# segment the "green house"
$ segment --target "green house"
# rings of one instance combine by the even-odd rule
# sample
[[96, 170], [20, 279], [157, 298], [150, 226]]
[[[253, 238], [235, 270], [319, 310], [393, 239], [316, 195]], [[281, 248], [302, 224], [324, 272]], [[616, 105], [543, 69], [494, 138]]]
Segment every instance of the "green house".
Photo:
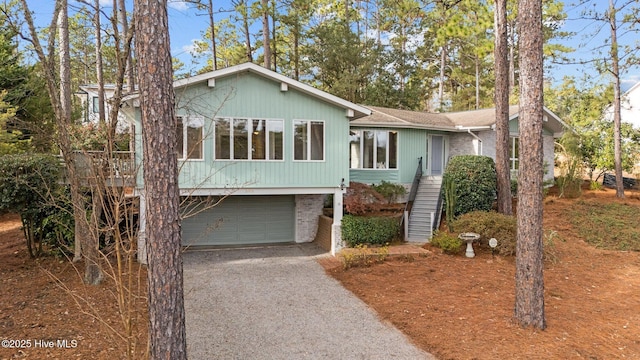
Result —
[[[176, 151], [179, 161], [179, 183], [181, 193], [184, 197], [182, 230], [183, 246], [205, 246], [308, 242], [314, 239], [325, 198], [333, 195], [334, 209], [331, 250], [334, 254], [340, 244], [340, 226], [342, 211], [342, 198], [349, 181], [348, 154], [349, 121], [371, 114], [369, 109], [349, 102], [251, 63], [247, 63], [175, 81], [178, 142]], [[135, 96], [127, 100], [131, 105], [125, 112], [136, 120], [135, 146], [137, 169], [143, 161], [139, 103]], [[143, 176], [139, 170], [135, 192], [141, 199], [139, 249], [144, 249], [146, 212], [154, 209], [145, 209]]]
[[[180, 80], [175, 82], [178, 141], [176, 151], [179, 162], [179, 186], [185, 200], [182, 206], [183, 246], [230, 246], [254, 244], [310, 242], [314, 240], [325, 199], [332, 195], [334, 215], [331, 227], [331, 253], [335, 253], [342, 245], [340, 228], [345, 190], [350, 181], [372, 184], [384, 181], [403, 184], [411, 193], [416, 193], [411, 212], [406, 214], [405, 231], [408, 240], [428, 242], [437, 219], [441, 176], [450, 157], [463, 154], [487, 155], [495, 158], [495, 109], [440, 114], [357, 105], [251, 63], [246, 63]], [[567, 125], [545, 107], [544, 126], [544, 155], [548, 168], [547, 177], [553, 177], [554, 139], [561, 135]], [[127, 99], [123, 114], [136, 125], [134, 139], [137, 170], [143, 162], [139, 104], [135, 95]], [[518, 106], [511, 106], [510, 113], [512, 175], [517, 176], [518, 156]], [[145, 213], [145, 192], [140, 169], [137, 177], [135, 195], [141, 198], [139, 249], [145, 249]]]

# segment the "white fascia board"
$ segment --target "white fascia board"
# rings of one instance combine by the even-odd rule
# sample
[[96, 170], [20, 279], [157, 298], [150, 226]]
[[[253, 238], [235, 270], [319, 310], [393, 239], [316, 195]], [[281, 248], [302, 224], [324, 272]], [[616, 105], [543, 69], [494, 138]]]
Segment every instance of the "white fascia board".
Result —
[[485, 126], [456, 126], [456, 130], [461, 131], [459, 132], [477, 131], [488, 130], [492, 130], [494, 126], [492, 125], [489, 125]]
[[175, 81], [174, 88], [180, 87], [204, 81], [208, 81], [209, 79], [223, 77], [244, 71], [250, 71], [278, 82], [285, 84], [305, 93], [346, 109], [350, 109], [357, 113], [362, 114], [357, 117], [371, 115], [371, 110], [363, 106], [358, 105], [305, 84], [282, 75], [258, 65], [246, 61], [245, 63], [214, 71]]
[[180, 196], [218, 196], [253, 195], [285, 195], [308, 194], [334, 194], [337, 188], [339, 190], [339, 183], [337, 183], [335, 187], [313, 187], [291, 188], [209, 188], [187, 189], [180, 189]]
[[575, 130], [570, 126], [558, 117], [558, 116], [545, 106], [546, 107], [543, 107], [544, 110], [550, 118], [554, 120], [560, 124], [564, 129], [568, 129], [572, 131], [573, 132], [575, 132]]
[[375, 123], [350, 123], [350, 128], [385, 128], [408, 129], [435, 130], [442, 131], [455, 132], [457, 129], [454, 127], [450, 127], [436, 126], [417, 124], [408, 123], [404, 124], [392, 123], [383, 123], [377, 122]]

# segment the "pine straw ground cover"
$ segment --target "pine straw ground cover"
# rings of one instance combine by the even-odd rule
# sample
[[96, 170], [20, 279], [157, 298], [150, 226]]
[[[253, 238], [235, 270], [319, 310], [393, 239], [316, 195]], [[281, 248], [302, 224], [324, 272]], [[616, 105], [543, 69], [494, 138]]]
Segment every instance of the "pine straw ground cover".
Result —
[[[126, 335], [121, 314], [118, 310], [116, 284], [107, 274], [102, 284], [97, 286], [85, 285], [82, 280], [83, 263], [73, 264], [66, 259], [50, 256], [34, 259], [29, 258], [26, 247], [19, 216], [9, 214], [0, 216], [0, 340], [14, 340], [11, 344], [3, 342], [0, 352], [0, 359], [126, 359]], [[134, 360], [146, 358], [147, 343], [146, 276], [145, 267], [134, 264], [134, 289], [138, 301], [130, 318], [133, 322], [132, 338], [135, 342]]]
[[627, 242], [625, 248], [630, 249], [639, 243], [633, 237], [639, 226], [636, 211], [640, 210], [639, 192], [626, 192], [628, 198], [618, 201], [613, 190], [585, 191], [580, 199], [562, 199], [552, 195], [545, 198], [544, 228], [558, 232], [555, 241], [557, 257], [554, 262], [545, 262], [545, 308], [548, 328], [543, 331], [521, 328], [513, 322], [515, 258], [494, 256], [489, 252], [477, 252], [474, 259], [443, 254], [439, 249], [431, 248], [431, 254], [410, 259], [392, 259], [367, 267], [356, 267], [346, 270], [339, 263], [323, 262], [327, 272], [375, 310], [381, 318], [390, 322], [406, 334], [418, 346], [442, 359], [640, 359], [640, 254], [634, 251], [606, 250], [584, 241], [598, 231], [599, 247], [616, 248], [609, 243], [612, 238]]

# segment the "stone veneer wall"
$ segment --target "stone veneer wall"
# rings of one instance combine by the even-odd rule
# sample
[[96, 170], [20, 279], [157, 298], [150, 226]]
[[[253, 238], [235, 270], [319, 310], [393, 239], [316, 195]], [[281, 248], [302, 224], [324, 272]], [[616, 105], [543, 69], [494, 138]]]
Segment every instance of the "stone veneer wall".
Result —
[[[474, 139], [477, 144], [477, 140], [468, 133], [456, 133], [450, 137], [450, 146], [449, 153], [451, 157], [458, 155], [477, 155], [474, 144]], [[547, 164], [547, 171], [545, 175], [545, 180], [553, 179], [554, 173], [554, 164], [555, 160], [554, 155], [554, 138], [550, 135], [543, 135], [543, 159]], [[482, 139], [482, 155], [489, 156], [495, 160], [496, 152], [495, 144], [496, 140], [496, 132], [492, 130], [475, 132], [474, 133]]]
[[296, 242], [300, 243], [313, 241], [316, 236], [316, 231], [318, 227], [318, 223], [319, 215], [322, 215], [322, 211], [324, 202], [324, 194], [303, 194], [301, 195], [295, 195], [296, 210], [296, 231], [295, 229]]

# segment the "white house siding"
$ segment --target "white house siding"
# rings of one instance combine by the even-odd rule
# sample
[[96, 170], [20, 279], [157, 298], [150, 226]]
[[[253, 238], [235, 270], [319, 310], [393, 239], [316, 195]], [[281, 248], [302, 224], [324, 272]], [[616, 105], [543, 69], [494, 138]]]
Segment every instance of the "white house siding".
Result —
[[296, 210], [296, 222], [295, 241], [299, 243], [313, 241], [316, 235], [319, 217], [322, 213], [324, 202], [324, 194], [303, 194], [295, 196]]
[[555, 154], [554, 156], [555, 139], [550, 135], [543, 135], [543, 160], [546, 166], [547, 166], [545, 175], [544, 176], [544, 180], [547, 181], [547, 180], [552, 181], [554, 178]]

